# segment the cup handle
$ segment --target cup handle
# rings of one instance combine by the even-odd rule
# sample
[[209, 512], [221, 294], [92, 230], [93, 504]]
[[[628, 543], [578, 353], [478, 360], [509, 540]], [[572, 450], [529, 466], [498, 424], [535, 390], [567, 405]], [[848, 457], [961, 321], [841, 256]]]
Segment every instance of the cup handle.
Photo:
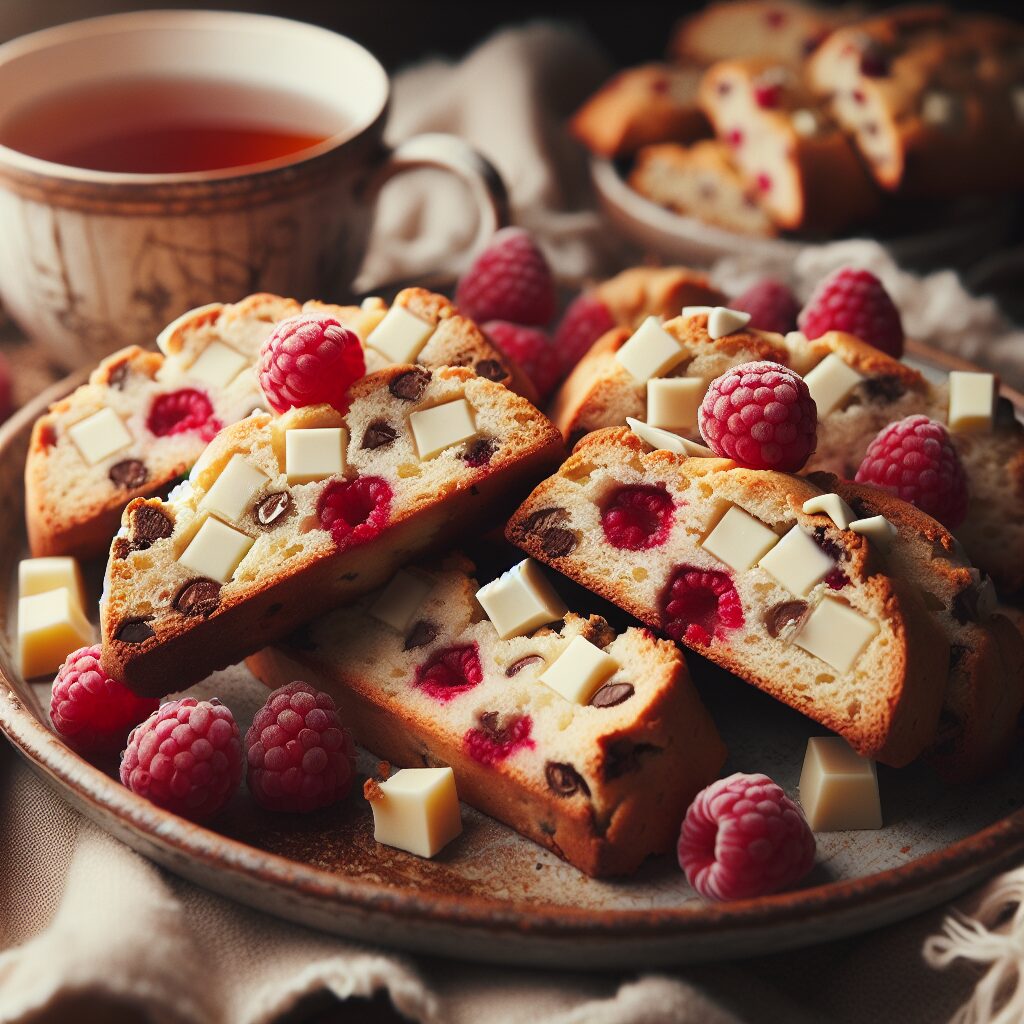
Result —
[[[483, 247], [496, 230], [510, 223], [510, 207], [506, 187], [498, 171], [490, 161], [458, 136], [442, 133], [425, 133], [413, 137], [399, 144], [387, 155], [383, 164], [369, 182], [363, 197], [365, 202], [374, 203], [383, 186], [395, 176], [409, 170], [431, 167], [449, 171], [461, 179], [468, 187], [479, 214], [477, 234], [467, 251], [474, 252]], [[383, 282], [366, 280], [361, 272], [353, 287], [357, 294], [372, 292], [390, 292], [414, 284], [428, 284], [423, 274], [407, 281], [396, 280]]]

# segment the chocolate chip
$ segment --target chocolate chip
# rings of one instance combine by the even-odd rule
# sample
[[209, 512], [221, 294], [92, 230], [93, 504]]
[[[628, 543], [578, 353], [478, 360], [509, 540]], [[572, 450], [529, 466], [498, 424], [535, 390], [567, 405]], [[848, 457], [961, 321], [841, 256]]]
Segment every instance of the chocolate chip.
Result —
[[174, 607], [184, 615], [207, 617], [219, 608], [221, 585], [213, 580], [205, 578], [201, 578], [188, 583], [179, 593], [174, 603]]
[[845, 555], [844, 549], [836, 542], [827, 537], [825, 527], [820, 526], [815, 528], [814, 533], [814, 539], [823, 552], [837, 561], [842, 560]]
[[139, 459], [126, 459], [113, 465], [110, 469], [108, 474], [112, 483], [127, 490], [133, 490], [142, 486], [148, 478], [148, 471], [146, 467]]
[[392, 443], [397, 437], [397, 431], [383, 420], [377, 420], [369, 424], [363, 436], [361, 446], [362, 450], [374, 450]]
[[778, 603], [768, 608], [763, 617], [764, 624], [771, 637], [777, 638], [788, 624], [799, 621], [806, 613], [808, 609], [807, 602], [800, 600], [792, 600]]
[[969, 622], [976, 623], [981, 621], [978, 607], [979, 597], [979, 589], [973, 585], [969, 585], [954, 596], [951, 607], [951, 613], [958, 623], [962, 625]]
[[564, 509], [555, 507], [541, 510], [528, 517], [524, 525], [525, 531], [536, 536], [544, 552], [550, 557], [562, 557], [570, 553], [575, 547], [577, 542], [574, 533], [557, 525], [566, 519], [568, 514]]
[[155, 632], [146, 620], [140, 619], [134, 619], [126, 622], [120, 626], [115, 635], [115, 639], [121, 642], [131, 644], [141, 644], [155, 636]]
[[862, 382], [861, 387], [866, 397], [872, 402], [885, 403], [896, 401], [906, 393], [906, 388], [903, 383], [898, 377], [890, 375], [878, 376], [880, 377], [867, 378]]
[[291, 498], [288, 492], [283, 491], [270, 494], [263, 498], [253, 509], [252, 516], [258, 524], [265, 527], [273, 525], [284, 516], [291, 506]]
[[600, 708], [607, 708], [616, 706], [624, 702], [633, 696], [635, 692], [634, 686], [630, 683], [621, 682], [604, 684], [591, 698], [590, 706]]
[[640, 758], [644, 755], [659, 752], [661, 748], [647, 743], [634, 743], [628, 740], [621, 739], [612, 742], [608, 748], [604, 769], [604, 778], [609, 781], [631, 772], [638, 770], [640, 766]]
[[580, 792], [589, 797], [590, 791], [585, 779], [579, 774], [571, 764], [549, 761], [545, 764], [545, 775], [548, 786], [554, 793], [561, 797], [568, 797]]
[[169, 517], [155, 506], [144, 504], [135, 509], [131, 518], [131, 530], [133, 545], [137, 550], [144, 550], [157, 540], [170, 537], [173, 531], [173, 523]]
[[497, 360], [491, 359], [485, 359], [477, 362], [474, 367], [474, 370], [477, 375], [492, 381], [499, 382], [505, 379], [508, 375], [505, 369]]
[[482, 712], [478, 717], [479, 727], [491, 741], [497, 744], [506, 744], [514, 739], [516, 727], [521, 722], [521, 716], [510, 716], [500, 728], [499, 726], [500, 714], [496, 711]]
[[491, 439], [477, 438], [468, 445], [463, 455], [463, 459], [470, 467], [477, 468], [487, 464], [495, 453], [496, 445]]
[[994, 424], [998, 427], [1008, 427], [1013, 426], [1017, 423], [1016, 410], [1012, 402], [1004, 396], [1000, 396], [997, 400], [994, 417]]
[[416, 401], [422, 396], [431, 379], [431, 373], [424, 369], [416, 368], [402, 373], [393, 379], [389, 385], [389, 390], [394, 397], [407, 401]]
[[518, 660], [507, 667], [505, 672], [506, 676], [510, 678], [516, 675], [531, 664], [544, 663], [544, 659], [539, 655], [529, 655]]
[[123, 390], [129, 371], [127, 360], [114, 367], [108, 374], [108, 386], [116, 390]]
[[419, 620], [413, 626], [404, 643], [404, 650], [412, 650], [431, 644], [437, 637], [439, 632], [437, 627], [431, 622], [424, 620]]

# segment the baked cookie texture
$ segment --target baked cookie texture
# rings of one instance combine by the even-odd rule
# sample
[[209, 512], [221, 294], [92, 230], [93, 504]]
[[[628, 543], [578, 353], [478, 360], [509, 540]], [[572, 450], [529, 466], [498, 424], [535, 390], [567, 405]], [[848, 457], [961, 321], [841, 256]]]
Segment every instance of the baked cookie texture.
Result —
[[[724, 747], [689, 678], [683, 656], [673, 644], [636, 627], [617, 635], [602, 618], [569, 613], [561, 622], [503, 641], [475, 598], [478, 585], [465, 559], [449, 559], [446, 564], [411, 569], [430, 588], [401, 631], [374, 616], [376, 594], [315, 621], [298, 635], [249, 658], [249, 668], [271, 688], [300, 677], [331, 693], [358, 743], [399, 767], [452, 766], [461, 799], [541, 844], [591, 876], [630, 874], [650, 855], [671, 850], [687, 807], [697, 792], [717, 777], [726, 758]], [[537, 678], [578, 637], [584, 637], [616, 661], [618, 667], [587, 706], [568, 701]], [[425, 670], [445, 657], [467, 666], [476, 683], [440, 690], [425, 682]]]
[[597, 285], [592, 292], [607, 307], [614, 321], [621, 326], [637, 327], [649, 316], [674, 317], [684, 305], [716, 305], [726, 302], [724, 294], [712, 286], [706, 274], [683, 266], [642, 266], [627, 269]]
[[[729, 460], [686, 457], [648, 447], [626, 427], [588, 434], [554, 476], [540, 484], [509, 520], [506, 535], [511, 542], [663, 632], [844, 737], [861, 754], [898, 767], [911, 762], [933, 743], [944, 695], [950, 644], [910, 583], [886, 572], [884, 561], [866, 537], [837, 527], [827, 515], [803, 513], [804, 502], [822, 492], [812, 482], [785, 474], [741, 468]], [[645, 548], [620, 547], [606, 517], [610, 508], [622, 505], [624, 490], [656, 495], [671, 510]]]
[[326, 405], [293, 410], [278, 418], [259, 412], [223, 430], [203, 452], [188, 479], [165, 500], [135, 498], [123, 512], [122, 528], [111, 549], [101, 607], [103, 661], [107, 671], [137, 691], [156, 695], [179, 690], [290, 632], [323, 609], [348, 602], [381, 584], [400, 565], [423, 551], [454, 542], [470, 527], [479, 529], [558, 460], [563, 450], [557, 430], [529, 402], [502, 386], [462, 368], [395, 365], [365, 376], [349, 390], [350, 406], [344, 415]]
[[[234, 304], [212, 304], [192, 310], [172, 322], [158, 337], [158, 353], [131, 346], [103, 360], [87, 382], [50, 408], [34, 425], [25, 468], [26, 524], [33, 555], [96, 556], [107, 550], [125, 504], [135, 497], [157, 495], [190, 469], [216, 431], [266, 406], [254, 369], [262, 343], [278, 322], [304, 311], [324, 311], [355, 331], [363, 342], [390, 309], [381, 299], [369, 299], [360, 306], [336, 306], [318, 302], [299, 303], [273, 294], [254, 294]], [[415, 360], [426, 367], [467, 366], [483, 377], [503, 383], [535, 402], [536, 394], [524, 375], [446, 298], [417, 287], [401, 291], [394, 302], [436, 327]], [[85, 453], [73, 439], [97, 415], [108, 442]], [[388, 365], [388, 361], [372, 347], [364, 348], [370, 371]]]

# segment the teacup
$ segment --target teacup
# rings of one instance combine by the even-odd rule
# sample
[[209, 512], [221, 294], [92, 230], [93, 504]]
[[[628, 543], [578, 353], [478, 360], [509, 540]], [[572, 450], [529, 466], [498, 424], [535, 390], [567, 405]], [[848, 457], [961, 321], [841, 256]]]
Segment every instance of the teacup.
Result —
[[317, 143], [286, 156], [241, 166], [172, 173], [129, 173], [72, 166], [0, 144], [0, 298], [6, 311], [62, 366], [77, 366], [130, 343], [149, 344], [164, 325], [188, 308], [214, 301], [231, 301], [258, 290], [302, 298], [338, 299], [347, 296], [370, 242], [376, 193], [386, 180], [410, 167], [433, 166], [449, 169], [467, 181], [480, 212], [480, 238], [505, 219], [507, 206], [502, 182], [491, 165], [461, 140], [447, 135], [421, 135], [390, 150], [382, 141], [389, 99], [388, 77], [378, 61], [357, 42], [319, 27], [270, 16], [206, 11], [153, 11], [101, 17], [41, 31], [0, 45], [1, 144], [12, 121], [55, 95], [73, 96], [105, 82], [130, 84], [143, 77], [212, 78], [237, 83], [238, 110], [218, 110], [224, 117], [248, 117], [245, 86], [278, 92], [283, 109], [258, 111], [259, 117], [285, 121], [287, 98], [300, 96], [328, 114]]

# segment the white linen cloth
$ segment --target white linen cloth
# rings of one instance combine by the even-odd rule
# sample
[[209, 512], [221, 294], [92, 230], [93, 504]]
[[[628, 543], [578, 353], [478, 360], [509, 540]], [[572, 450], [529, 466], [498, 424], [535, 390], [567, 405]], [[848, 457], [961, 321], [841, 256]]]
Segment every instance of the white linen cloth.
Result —
[[[894, 1020], [932, 1024], [948, 1019], [975, 994], [976, 1004], [957, 1019], [973, 1024], [1007, 1020], [995, 1011], [1002, 982], [1016, 979], [1024, 963], [1023, 874], [1006, 876], [964, 907], [978, 919], [948, 919], [942, 910], [879, 932], [797, 953], [680, 971], [579, 974], [502, 969], [405, 956], [312, 932], [231, 903], [157, 868], [72, 811], [0, 743], [0, 1024], [81, 1021], [187, 1024], [267, 1024], [281, 1020], [366, 1020], [370, 1009], [345, 1002], [384, 991], [396, 1015], [374, 1003], [373, 1020], [507, 1024], [654, 1024]], [[457, 67], [428, 63], [397, 78], [391, 134], [395, 140], [423, 130], [456, 130], [485, 151], [506, 175], [518, 220], [539, 234], [560, 274], [576, 278], [603, 271], [613, 244], [610, 232], [587, 207], [582, 165], [562, 134], [560, 119], [606, 72], [600, 57], [579, 35], [537, 24], [497, 35]], [[853, 258], [879, 268], [919, 339], [968, 346], [1006, 328], [991, 308], [969, 302], [952, 276], [937, 276], [922, 286], [885, 263], [884, 254], [859, 242], [802, 256], [793, 268], [774, 268], [803, 289], [828, 266]], [[382, 277], [413, 272], [473, 236], [463, 194], [444, 175], [432, 174], [418, 187], [391, 188], [381, 212], [381, 227], [390, 244], [369, 270]], [[499, 74], [501, 92], [481, 86]], [[1004, 904], [1016, 909], [1014, 916], [1000, 915]]]

